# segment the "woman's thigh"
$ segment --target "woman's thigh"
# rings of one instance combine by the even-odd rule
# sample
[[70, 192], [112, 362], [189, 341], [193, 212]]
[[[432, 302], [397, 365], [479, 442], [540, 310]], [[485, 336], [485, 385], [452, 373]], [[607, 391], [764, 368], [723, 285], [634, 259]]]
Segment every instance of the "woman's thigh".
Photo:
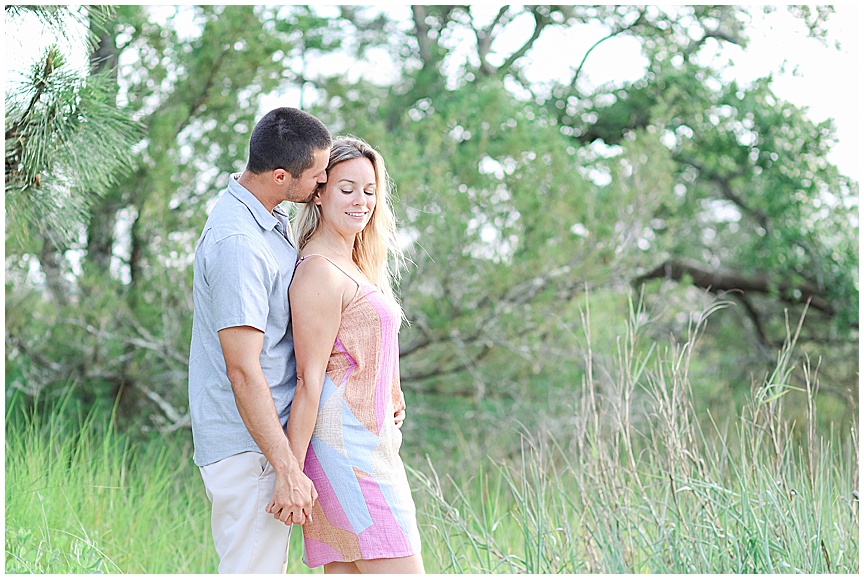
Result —
[[418, 554], [407, 557], [381, 559], [359, 560], [354, 562], [362, 574], [394, 574], [398, 573], [411, 574], [425, 574], [422, 557]]
[[332, 562], [324, 565], [324, 574], [360, 574], [361, 572], [358, 568], [355, 562]]

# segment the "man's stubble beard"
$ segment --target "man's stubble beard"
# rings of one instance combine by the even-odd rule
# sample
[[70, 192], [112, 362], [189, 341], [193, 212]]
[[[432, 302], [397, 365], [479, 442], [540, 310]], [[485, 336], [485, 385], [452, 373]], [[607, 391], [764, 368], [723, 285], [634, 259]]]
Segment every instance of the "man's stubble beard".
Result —
[[317, 190], [317, 184], [312, 190], [307, 192], [305, 196], [301, 195], [301, 186], [298, 179], [292, 179], [292, 181], [286, 192], [286, 200], [296, 203], [308, 203], [314, 196]]

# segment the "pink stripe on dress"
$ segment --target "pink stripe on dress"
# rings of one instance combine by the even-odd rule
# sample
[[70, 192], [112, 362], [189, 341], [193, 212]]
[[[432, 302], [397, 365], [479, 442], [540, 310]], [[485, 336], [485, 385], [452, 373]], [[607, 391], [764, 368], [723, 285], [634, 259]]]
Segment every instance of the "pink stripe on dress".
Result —
[[387, 502], [374, 479], [367, 477], [359, 479], [359, 483], [373, 521], [372, 525], [358, 535], [359, 544], [364, 559], [383, 558], [390, 558], [410, 555], [415, 552], [397, 521], [394, 517]]
[[353, 371], [357, 366], [356, 362], [353, 358], [348, 352], [337, 336], [335, 341], [334, 346], [338, 351], [345, 355], [346, 359], [349, 361], [349, 365], [344, 374], [342, 381], [339, 386], [341, 386], [348, 382], [350, 376]]
[[379, 433], [386, 417], [386, 410], [388, 406], [388, 399], [391, 395], [392, 375], [392, 367], [399, 362], [394, 360], [393, 352], [396, 346], [394, 338], [396, 331], [393, 308], [383, 299], [383, 295], [378, 292], [370, 292], [366, 297], [369, 302], [375, 309], [379, 316], [381, 327], [381, 341], [375, 389], [375, 411]]
[[344, 556], [341, 552], [326, 543], [308, 538], [304, 538], [306, 552], [306, 556], [308, 564], [314, 566], [318, 566], [316, 563], [323, 560], [328, 562], [341, 560]]

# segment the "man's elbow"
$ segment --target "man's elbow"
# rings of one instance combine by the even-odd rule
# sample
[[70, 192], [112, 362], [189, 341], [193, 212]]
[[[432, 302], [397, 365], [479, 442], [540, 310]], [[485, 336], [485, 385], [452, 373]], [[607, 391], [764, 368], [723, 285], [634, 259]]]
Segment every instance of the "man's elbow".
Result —
[[226, 372], [228, 379], [235, 394], [238, 392], [245, 392], [251, 382], [249, 372], [241, 367], [228, 367]]

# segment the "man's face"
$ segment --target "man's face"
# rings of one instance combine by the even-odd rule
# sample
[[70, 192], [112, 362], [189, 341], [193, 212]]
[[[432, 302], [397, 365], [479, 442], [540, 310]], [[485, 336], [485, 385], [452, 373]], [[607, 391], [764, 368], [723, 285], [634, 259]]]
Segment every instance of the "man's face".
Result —
[[316, 192], [318, 184], [327, 182], [326, 168], [329, 160], [330, 148], [317, 150], [313, 156], [313, 163], [311, 167], [305, 171], [297, 178], [289, 177], [288, 186], [286, 192], [286, 199], [291, 202], [302, 203], [308, 202]]

